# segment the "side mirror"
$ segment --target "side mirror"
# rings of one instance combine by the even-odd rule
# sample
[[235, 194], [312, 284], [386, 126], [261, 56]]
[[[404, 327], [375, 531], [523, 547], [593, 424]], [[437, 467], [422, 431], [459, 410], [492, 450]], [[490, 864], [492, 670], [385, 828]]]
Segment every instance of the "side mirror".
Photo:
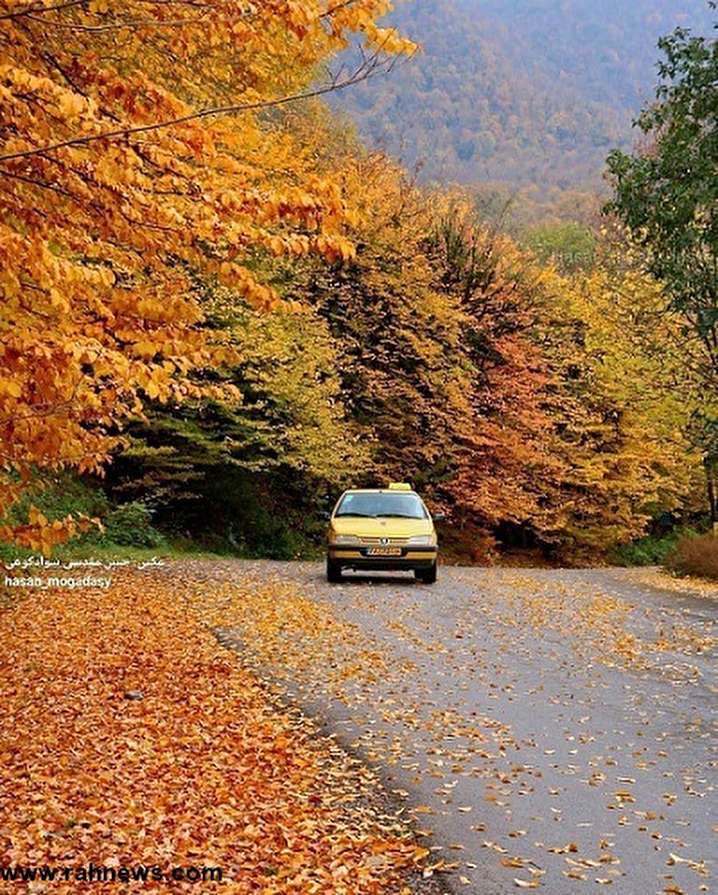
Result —
[[442, 512], [440, 512], [432, 514], [432, 517], [433, 521], [438, 522], [444, 521], [446, 518], [446, 514]]

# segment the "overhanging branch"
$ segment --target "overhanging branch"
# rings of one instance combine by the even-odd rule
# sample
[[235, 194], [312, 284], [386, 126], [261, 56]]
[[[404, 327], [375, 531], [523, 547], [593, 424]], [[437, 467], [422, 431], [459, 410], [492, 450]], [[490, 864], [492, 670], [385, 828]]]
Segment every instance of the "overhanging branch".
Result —
[[330, 83], [320, 87], [276, 99], [212, 107], [164, 121], [106, 131], [99, 133], [75, 137], [31, 149], [0, 155], [0, 163], [38, 156], [58, 149], [89, 144], [99, 140], [110, 140], [150, 132], [209, 117], [237, 114], [285, 105], [289, 103], [321, 96], [331, 92], [344, 89], [367, 79], [383, 69], [390, 70], [395, 60], [387, 65], [386, 60], [375, 53], [350, 75], [342, 79], [335, 79]]

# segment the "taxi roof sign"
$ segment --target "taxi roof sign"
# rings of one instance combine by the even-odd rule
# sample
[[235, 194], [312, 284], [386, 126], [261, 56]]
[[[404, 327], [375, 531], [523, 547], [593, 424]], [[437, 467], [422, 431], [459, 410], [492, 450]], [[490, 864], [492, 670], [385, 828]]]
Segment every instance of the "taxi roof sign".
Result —
[[410, 484], [405, 482], [393, 482], [388, 485], [389, 490], [406, 491], [412, 491], [412, 488]]

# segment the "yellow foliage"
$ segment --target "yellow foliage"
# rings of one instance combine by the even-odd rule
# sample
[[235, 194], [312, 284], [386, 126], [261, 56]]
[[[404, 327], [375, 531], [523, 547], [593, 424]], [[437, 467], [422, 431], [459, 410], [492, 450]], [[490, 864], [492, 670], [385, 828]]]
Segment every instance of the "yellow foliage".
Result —
[[684, 341], [678, 319], [665, 312], [665, 303], [655, 282], [628, 266], [618, 269], [608, 261], [604, 267], [566, 280], [553, 274], [554, 322], [546, 326], [551, 353], [555, 371], [550, 410], [558, 427], [553, 449], [563, 464], [563, 472], [556, 484], [565, 497], [551, 523], [579, 550], [599, 551], [642, 534], [649, 517], [665, 510], [694, 506], [701, 483], [701, 458], [687, 435], [692, 409], [691, 345]]

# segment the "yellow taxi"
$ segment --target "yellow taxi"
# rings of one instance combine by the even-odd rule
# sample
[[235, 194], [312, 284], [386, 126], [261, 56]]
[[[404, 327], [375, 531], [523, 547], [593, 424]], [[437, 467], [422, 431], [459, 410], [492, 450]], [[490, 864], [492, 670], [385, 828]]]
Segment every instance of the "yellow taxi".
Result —
[[437, 580], [437, 538], [433, 520], [444, 518], [438, 513], [433, 519], [419, 495], [406, 483], [392, 483], [385, 489], [348, 489], [340, 497], [330, 517], [327, 539], [327, 580], [334, 583], [340, 580], [343, 569], [380, 571], [393, 570], [413, 570], [417, 579], [429, 585]]

